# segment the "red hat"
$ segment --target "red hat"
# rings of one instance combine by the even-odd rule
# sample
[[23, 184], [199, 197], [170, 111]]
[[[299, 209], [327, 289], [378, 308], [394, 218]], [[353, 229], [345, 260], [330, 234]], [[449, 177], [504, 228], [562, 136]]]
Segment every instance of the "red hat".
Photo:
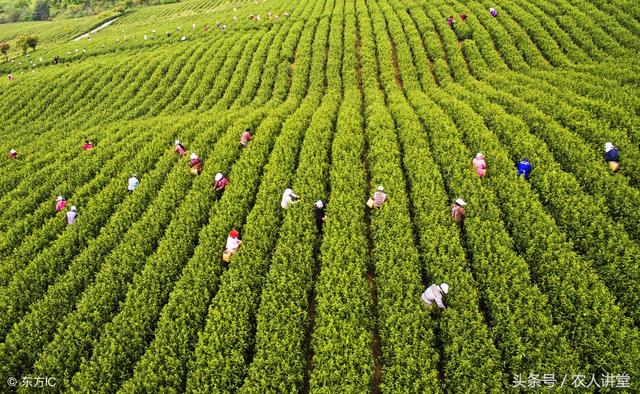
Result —
[[237, 238], [238, 236], [238, 232], [234, 229], [230, 231], [229, 235], [233, 238]]

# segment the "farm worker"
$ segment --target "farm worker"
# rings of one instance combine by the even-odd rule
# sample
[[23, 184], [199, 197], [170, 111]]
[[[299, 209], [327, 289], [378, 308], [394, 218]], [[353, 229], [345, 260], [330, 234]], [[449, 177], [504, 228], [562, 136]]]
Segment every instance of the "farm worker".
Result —
[[460, 225], [461, 225], [463, 220], [464, 214], [465, 212], [463, 207], [467, 205], [467, 203], [462, 199], [460, 198], [456, 200], [455, 201], [451, 208], [451, 215], [454, 220]]
[[525, 158], [517, 164], [517, 168], [518, 176], [522, 176], [524, 179], [528, 179], [530, 174], [532, 170], [532, 166], [527, 158]]
[[285, 12], [282, 14], [286, 17], [289, 17], [291, 15], [287, 12]]
[[256, 17], [256, 21], [260, 21], [260, 15], [257, 15]]
[[181, 42], [182, 40], [182, 42], [187, 40], [187, 37], [186, 36], [182, 36], [180, 40]]
[[138, 186], [140, 182], [136, 174], [132, 174], [132, 175], [128, 180], [128, 190], [129, 192], [133, 192]]
[[146, 34], [144, 36], [144, 40], [147, 40], [148, 38]]
[[194, 175], [198, 175], [201, 173], [203, 165], [202, 161], [195, 152], [190, 155], [190, 159], [189, 166], [191, 167], [191, 171]]
[[77, 217], [77, 208], [74, 206], [72, 206], [70, 210], [66, 214], [68, 226], [74, 224]]
[[53, 60], [53, 64], [58, 64], [59, 62], [59, 57], [56, 55]]
[[280, 17], [279, 15], [275, 15], [274, 19], [277, 21], [279, 21]]
[[214, 189], [217, 191], [223, 191], [228, 183], [229, 183], [229, 180], [221, 173], [217, 173], [215, 176]]
[[17, 151], [15, 149], [11, 149], [8, 153], [8, 157], [11, 159], [13, 159], [17, 158]]
[[204, 32], [208, 32], [209, 31], [209, 27], [208, 24], [205, 24], [203, 28]]
[[605, 143], [605, 149], [604, 160], [608, 163], [611, 170], [615, 172], [619, 170], [619, 150], [610, 142]]
[[58, 196], [56, 200], [55, 210], [58, 212], [62, 211], [66, 206], [66, 200], [62, 197], [64, 196]]
[[13, 75], [10, 73], [8, 75], [8, 79], [9, 81], [13, 81], [14, 79]]
[[476, 157], [473, 160], [473, 166], [475, 167], [477, 175], [481, 178], [485, 176], [486, 172], [487, 164], [484, 157], [482, 153], [477, 153]]
[[439, 309], [445, 309], [444, 305], [443, 300], [444, 295], [448, 294], [449, 285], [447, 283], [443, 283], [440, 285], [432, 284], [422, 293], [421, 298], [426, 304], [430, 308], [434, 301]]
[[86, 140], [84, 144], [82, 149], [86, 151], [94, 148], [94, 145], [88, 140]]
[[467, 17], [465, 13], [462, 13], [459, 15], [461, 20], [464, 21], [465, 21]]
[[233, 19], [235, 20], [233, 21], [237, 21], [238, 19], [237, 15], [234, 15]]
[[316, 224], [319, 232], [323, 231], [322, 230], [323, 225], [326, 220], [326, 208], [324, 207], [324, 203], [322, 200], [318, 200], [314, 205], [315, 217]]
[[232, 229], [229, 234], [227, 239], [226, 246], [225, 250], [223, 254], [223, 260], [228, 263], [232, 255], [236, 253], [238, 249], [242, 242], [238, 237], [238, 232], [234, 229]]
[[447, 19], [447, 24], [451, 27], [453, 27], [454, 21], [454, 20], [453, 16], [449, 16]]
[[372, 198], [371, 197], [367, 203], [367, 205], [371, 208], [378, 208], [386, 201], [387, 197], [386, 192], [385, 194], [383, 186], [378, 186], [377, 190], [374, 194]]
[[192, 25], [192, 30], [195, 30], [196, 26], [196, 25], [194, 22]]
[[251, 134], [249, 129], [245, 129], [241, 136], [240, 142], [243, 146], [247, 146], [248, 142], [253, 139], [253, 136]]
[[268, 17], [270, 20], [272, 16], [272, 12], [270, 10], [268, 13]]
[[281, 202], [281, 206], [283, 209], [287, 209], [292, 205], [298, 202], [300, 197], [293, 193], [292, 189], [288, 188], [284, 191]]
[[490, 14], [494, 17], [496, 17], [498, 14], [497, 10], [494, 8], [490, 8]]
[[237, 251], [242, 242], [238, 237], [239, 234], [237, 230], [233, 229], [232, 229], [229, 234], [226, 245], [226, 250], [232, 253], [238, 252]]
[[179, 154], [180, 156], [184, 156], [186, 154], [186, 150], [185, 149], [179, 140], [175, 140], [175, 152]]

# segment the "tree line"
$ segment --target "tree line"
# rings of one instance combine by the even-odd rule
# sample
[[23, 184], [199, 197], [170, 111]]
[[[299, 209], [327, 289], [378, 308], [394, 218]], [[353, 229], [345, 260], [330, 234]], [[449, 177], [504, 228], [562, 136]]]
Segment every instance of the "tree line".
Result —
[[55, 18], [66, 18], [87, 16], [100, 14], [107, 11], [122, 11], [133, 6], [144, 5], [153, 5], [174, 3], [180, 0], [0, 0], [0, 23], [8, 23], [28, 21], [46, 21]]

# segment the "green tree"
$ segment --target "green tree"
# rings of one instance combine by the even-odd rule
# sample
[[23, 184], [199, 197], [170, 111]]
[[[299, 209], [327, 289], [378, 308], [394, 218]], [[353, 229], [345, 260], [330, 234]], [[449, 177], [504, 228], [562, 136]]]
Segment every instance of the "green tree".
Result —
[[29, 36], [25, 35], [22, 35], [20, 36], [19, 36], [16, 42], [16, 44], [17, 48], [21, 49], [24, 55], [25, 53], [25, 56], [28, 48], [27, 40], [29, 39]]
[[1, 44], [0, 42], [0, 53], [5, 56], [6, 61], [8, 61], [8, 52], [10, 48], [10, 44], [6, 42], [2, 42]]
[[33, 50], [31, 51], [35, 51], [36, 49], [36, 47], [39, 41], [39, 38], [36, 36], [29, 36], [27, 40], [27, 46]]
[[37, 21], [44, 21], [49, 20], [50, 12], [48, 0], [33, 0], [31, 6], [32, 20]]
[[29, 12], [29, 0], [11, 0], [6, 3], [5, 10], [7, 14], [7, 18], [9, 22], [15, 22], [29, 20], [31, 16]]
[[26, 54], [28, 49], [31, 48], [34, 52], [39, 41], [38, 37], [34, 36], [24, 35], [20, 35], [22, 36], [19, 36], [16, 42], [16, 46], [22, 50], [23, 54], [27, 55]]

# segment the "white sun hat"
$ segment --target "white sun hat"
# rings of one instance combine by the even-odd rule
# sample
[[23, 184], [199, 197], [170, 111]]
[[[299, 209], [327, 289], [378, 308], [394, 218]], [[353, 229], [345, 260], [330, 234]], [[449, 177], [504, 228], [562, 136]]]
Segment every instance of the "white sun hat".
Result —
[[466, 206], [467, 204], [463, 199], [459, 198], [454, 202], [457, 204], [461, 206]]
[[221, 180], [223, 176], [222, 173], [217, 173], [215, 176], [215, 181], [219, 181]]
[[610, 142], [606, 142], [605, 145], [605, 151], [608, 152], [614, 148], [614, 145]]
[[440, 286], [440, 287], [445, 294], [448, 294], [449, 286], [447, 283], [442, 283]]
[[175, 140], [175, 145], [179, 145], [180, 143], [180, 141], [179, 140]]
[[71, 211], [77, 211], [77, 210], [76, 206], [72, 206], [71, 209]]
[[383, 190], [384, 192], [384, 188], [381, 184], [380, 186], [378, 186], [377, 190], [382, 192]]
[[192, 158], [192, 160], [197, 158], [198, 157], [196, 153], [195, 152], [191, 153], [190, 158], [191, 160]]
[[58, 196], [56, 200], [57, 201], [62, 201], [63, 200], [63, 196]]

